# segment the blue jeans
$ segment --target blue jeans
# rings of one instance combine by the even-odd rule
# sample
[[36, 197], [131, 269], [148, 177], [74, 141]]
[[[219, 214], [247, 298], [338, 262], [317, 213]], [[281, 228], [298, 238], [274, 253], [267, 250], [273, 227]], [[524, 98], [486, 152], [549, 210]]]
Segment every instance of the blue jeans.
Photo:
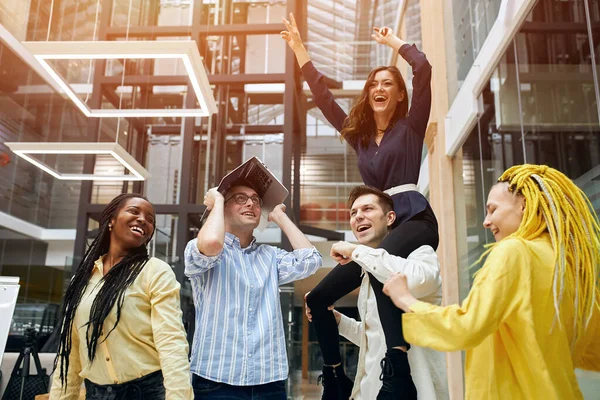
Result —
[[211, 381], [194, 374], [192, 376], [192, 384], [194, 392], [194, 396], [195, 400], [287, 400], [285, 386], [285, 381], [278, 381], [260, 385], [248, 386], [234, 386], [223, 383]]
[[86, 400], [165, 400], [165, 389], [163, 383], [163, 378], [161, 370], [155, 372], [134, 380], [120, 384], [110, 385], [99, 385], [92, 382], [87, 379], [84, 380], [86, 391]]

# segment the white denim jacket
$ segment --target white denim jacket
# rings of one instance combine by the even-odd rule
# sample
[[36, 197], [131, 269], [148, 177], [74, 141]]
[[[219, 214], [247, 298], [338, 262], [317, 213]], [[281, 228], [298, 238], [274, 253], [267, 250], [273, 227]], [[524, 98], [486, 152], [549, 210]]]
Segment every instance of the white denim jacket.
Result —
[[[361, 322], [343, 315], [339, 324], [339, 331], [341, 335], [360, 347], [356, 377], [351, 398], [355, 400], [371, 400], [376, 398], [382, 384], [379, 378], [381, 373], [380, 361], [384, 358], [386, 350], [385, 338], [379, 317], [375, 296], [369, 282], [369, 275], [365, 273], [359, 292], [358, 305]], [[394, 272], [406, 274], [410, 291], [419, 300], [439, 305], [442, 298], [442, 284], [438, 257], [431, 246], [423, 246], [414, 251], [406, 259], [391, 255], [382, 249], [375, 249], [365, 246], [359, 245], [352, 254], [352, 259], [381, 282], [385, 282]], [[449, 398], [446, 370], [445, 354], [431, 349], [412, 346], [408, 353], [412, 376], [420, 400], [436, 400]]]

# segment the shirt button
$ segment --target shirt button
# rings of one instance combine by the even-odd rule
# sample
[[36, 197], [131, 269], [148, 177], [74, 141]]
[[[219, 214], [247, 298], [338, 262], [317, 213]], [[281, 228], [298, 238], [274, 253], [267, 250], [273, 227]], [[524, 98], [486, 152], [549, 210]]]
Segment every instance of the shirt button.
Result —
[[249, 311], [252, 312], [252, 308], [249, 308]]
[[254, 288], [254, 285], [251, 285], [251, 288]]
[[251, 358], [253, 356], [250, 354], [248, 354], [248, 357]]
[[106, 361], [109, 362], [110, 360], [110, 358], [108, 357], [106, 357]]
[[114, 384], [118, 384], [119, 382], [119, 381], [115, 379], [114, 382]]

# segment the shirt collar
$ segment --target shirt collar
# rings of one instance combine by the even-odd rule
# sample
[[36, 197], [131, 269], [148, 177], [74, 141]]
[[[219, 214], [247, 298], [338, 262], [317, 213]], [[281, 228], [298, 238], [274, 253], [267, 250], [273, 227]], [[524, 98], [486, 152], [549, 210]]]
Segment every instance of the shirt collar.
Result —
[[103, 272], [103, 259], [105, 255], [101, 255], [99, 259], [95, 261], [94, 265], [94, 269], [98, 270], [102, 276]]
[[[224, 239], [225, 244], [229, 245], [230, 246], [234, 246], [234, 245], [241, 249], [241, 246], [239, 238], [233, 234], [226, 231], [225, 236], [225, 241]], [[256, 240], [257, 239], [253, 236], [252, 240], [249, 245], [246, 249], [250, 249], [254, 248]]]

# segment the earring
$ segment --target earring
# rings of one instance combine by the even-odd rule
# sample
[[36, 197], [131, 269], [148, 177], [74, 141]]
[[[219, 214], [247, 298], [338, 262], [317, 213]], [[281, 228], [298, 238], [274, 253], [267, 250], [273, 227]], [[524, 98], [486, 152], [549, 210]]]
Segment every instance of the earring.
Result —
[[108, 224], [108, 227], [109, 231], [112, 231], [112, 224]]

